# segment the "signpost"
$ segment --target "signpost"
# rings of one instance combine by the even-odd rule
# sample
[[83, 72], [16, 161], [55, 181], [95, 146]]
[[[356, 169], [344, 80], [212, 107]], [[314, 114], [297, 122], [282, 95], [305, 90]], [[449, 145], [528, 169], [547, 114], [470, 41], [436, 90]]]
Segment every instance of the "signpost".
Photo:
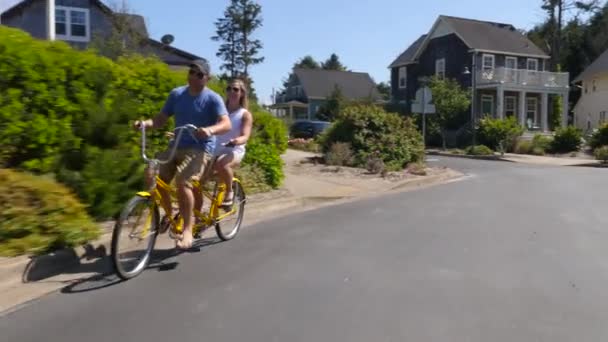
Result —
[[426, 85], [428, 82], [428, 78], [423, 77], [418, 80], [421, 84], [421, 88], [418, 89], [415, 96], [415, 99], [411, 106], [411, 111], [414, 113], [419, 113], [422, 115], [422, 119], [423, 143], [426, 148], [426, 114], [435, 114], [435, 107], [432, 103], [432, 93], [430, 89]]

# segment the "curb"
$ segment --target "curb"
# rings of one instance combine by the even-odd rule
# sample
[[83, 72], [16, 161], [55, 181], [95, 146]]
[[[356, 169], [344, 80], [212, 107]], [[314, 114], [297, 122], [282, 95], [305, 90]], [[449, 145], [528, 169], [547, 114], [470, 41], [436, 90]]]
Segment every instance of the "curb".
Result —
[[422, 178], [418, 178], [406, 180], [390, 188], [389, 191], [395, 191], [400, 190], [407, 187], [423, 187], [435, 184], [442, 181], [458, 178], [463, 176], [461, 173], [450, 170], [441, 174], [429, 176], [423, 176]]
[[476, 155], [471, 155], [455, 154], [443, 152], [433, 151], [427, 151], [426, 153], [427, 155], [431, 155], [449, 157], [459, 158], [472, 159], [482, 160], [499, 161], [505, 161], [509, 162], [509, 161], [498, 155], [491, 155], [487, 156], [483, 155], [480, 156]]

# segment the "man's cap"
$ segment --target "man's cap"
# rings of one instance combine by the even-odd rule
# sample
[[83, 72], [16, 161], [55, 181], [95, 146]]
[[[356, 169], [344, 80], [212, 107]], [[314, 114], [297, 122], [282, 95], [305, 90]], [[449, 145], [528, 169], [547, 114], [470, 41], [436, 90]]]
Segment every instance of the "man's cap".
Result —
[[210, 75], [210, 67], [208, 62], [204, 59], [193, 60], [189, 65], [189, 67], [197, 69], [201, 72], [207, 75]]

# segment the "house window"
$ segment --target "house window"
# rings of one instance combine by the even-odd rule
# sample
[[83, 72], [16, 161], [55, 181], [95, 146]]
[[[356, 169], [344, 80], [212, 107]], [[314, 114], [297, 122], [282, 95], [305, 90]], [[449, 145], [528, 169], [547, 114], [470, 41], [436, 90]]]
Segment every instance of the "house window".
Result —
[[596, 85], [596, 81], [595, 78], [592, 82], [592, 90], [594, 93], [597, 89]]
[[482, 57], [482, 61], [483, 71], [490, 71], [494, 69], [495, 67], [495, 56], [490, 54], [484, 54]]
[[601, 113], [600, 111], [599, 120], [599, 125], [602, 125], [606, 120], [606, 111], [602, 111]]
[[588, 93], [588, 82], [584, 82], [584, 92], [587, 93]]
[[505, 114], [507, 117], [516, 115], [516, 106], [517, 104], [516, 97], [512, 96], [506, 96], [505, 99]]
[[528, 58], [527, 61], [527, 69], [533, 71], [538, 71], [538, 60], [536, 59]]
[[481, 104], [482, 116], [489, 116], [494, 117], [494, 96], [492, 95], [482, 95], [481, 100]]
[[440, 80], [445, 78], [445, 58], [440, 58], [442, 59], [437, 59], [436, 62], [435, 66], [436, 74]]
[[517, 58], [515, 57], [506, 57], [505, 66], [505, 68], [510, 69], [517, 69]]
[[399, 70], [399, 88], [406, 88], [407, 84], [407, 68], [405, 67], [400, 67]]
[[67, 33], [67, 26], [66, 11], [57, 9], [55, 11], [55, 27], [56, 35], [66, 35]]
[[57, 38], [64, 40], [84, 42], [88, 42], [90, 39], [90, 27], [89, 10], [84, 8], [67, 7], [61, 6], [56, 6], [55, 15], [55, 29]]

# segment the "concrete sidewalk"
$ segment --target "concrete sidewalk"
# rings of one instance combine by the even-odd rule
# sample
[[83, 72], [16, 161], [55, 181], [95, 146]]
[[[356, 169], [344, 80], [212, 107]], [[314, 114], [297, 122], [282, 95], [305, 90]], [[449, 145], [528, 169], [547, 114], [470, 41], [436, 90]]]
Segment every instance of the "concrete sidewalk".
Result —
[[[285, 175], [284, 185], [279, 189], [267, 193], [250, 195], [245, 209], [245, 217], [242, 229], [246, 229], [252, 224], [298, 211], [309, 210], [322, 206], [341, 203], [365, 197], [381, 195], [393, 191], [407, 191], [446, 182], [462, 176], [459, 172], [446, 169], [432, 170], [428, 176], [418, 176], [410, 175], [402, 179], [392, 180], [373, 175], [366, 175], [356, 178], [345, 170], [326, 168], [304, 163], [305, 159], [316, 156], [312, 153], [289, 150], [283, 155]], [[51, 292], [68, 289], [86, 279], [97, 277], [104, 281], [117, 282], [109, 258], [113, 222], [103, 223], [104, 234], [100, 239], [86, 246], [61, 251], [33, 259], [28, 257], [8, 258], [0, 258], [0, 313], [17, 308], [21, 305]], [[175, 255], [179, 253], [173, 249], [174, 243], [166, 234], [158, 237], [156, 247], [157, 252], [166, 255]], [[199, 246], [219, 242], [212, 227], [205, 232]]]

